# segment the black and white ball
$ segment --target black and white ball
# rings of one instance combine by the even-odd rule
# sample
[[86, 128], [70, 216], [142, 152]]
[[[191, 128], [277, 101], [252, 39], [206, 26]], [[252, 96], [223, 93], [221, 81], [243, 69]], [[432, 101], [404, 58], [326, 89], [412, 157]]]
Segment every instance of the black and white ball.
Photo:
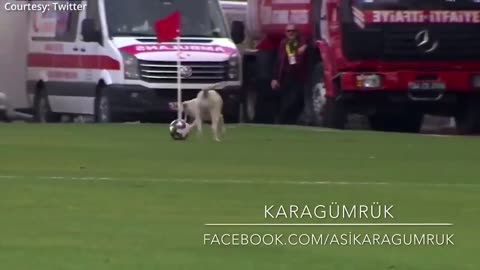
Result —
[[169, 131], [171, 136], [174, 140], [183, 140], [187, 139], [189, 132], [189, 125], [185, 120], [181, 119], [177, 119], [170, 123], [169, 127]]

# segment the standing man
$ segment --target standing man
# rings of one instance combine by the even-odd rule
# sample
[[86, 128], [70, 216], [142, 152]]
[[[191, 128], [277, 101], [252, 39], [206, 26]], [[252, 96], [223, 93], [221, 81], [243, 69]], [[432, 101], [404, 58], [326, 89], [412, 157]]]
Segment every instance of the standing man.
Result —
[[277, 121], [282, 124], [296, 124], [297, 121], [303, 109], [304, 102], [303, 97], [306, 78], [306, 72], [304, 55], [307, 48], [306, 44], [300, 37], [295, 25], [289, 24], [286, 28], [285, 33], [286, 37], [280, 43], [275, 69], [271, 83], [272, 89], [281, 91], [280, 94], [281, 95], [280, 106]]

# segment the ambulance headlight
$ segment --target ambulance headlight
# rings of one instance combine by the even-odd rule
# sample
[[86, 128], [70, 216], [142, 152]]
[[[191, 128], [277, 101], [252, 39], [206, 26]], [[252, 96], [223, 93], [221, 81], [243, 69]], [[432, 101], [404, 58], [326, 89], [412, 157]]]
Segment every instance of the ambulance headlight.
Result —
[[229, 58], [228, 65], [228, 79], [231, 80], [235, 80], [239, 79], [240, 67], [240, 60], [239, 55], [235, 54]]
[[125, 79], [139, 79], [138, 62], [137, 58], [133, 55], [123, 52], [122, 53], [123, 62], [124, 70], [124, 75]]

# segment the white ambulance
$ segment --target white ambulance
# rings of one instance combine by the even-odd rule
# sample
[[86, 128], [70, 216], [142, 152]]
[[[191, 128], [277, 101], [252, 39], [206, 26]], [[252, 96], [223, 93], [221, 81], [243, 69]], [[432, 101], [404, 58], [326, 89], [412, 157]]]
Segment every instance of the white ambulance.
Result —
[[[248, 5], [247, 7], [247, 2], [239, 1], [220, 1], [221, 7], [225, 15], [228, 25], [232, 25], [236, 23], [241, 22], [244, 26], [248, 26], [247, 15]], [[246, 31], [244, 40], [241, 44], [237, 44], [237, 46], [241, 51], [243, 53], [250, 53], [255, 48], [254, 40], [248, 36], [248, 31]]]
[[157, 44], [154, 23], [176, 11], [180, 11], [182, 18], [180, 45], [180, 70], [182, 77], [182, 95], [184, 100], [193, 98], [200, 89], [222, 81], [224, 88], [219, 90], [225, 100], [225, 114], [238, 118], [240, 114], [240, 105], [239, 101], [242, 77], [240, 56], [232, 38], [239, 44], [243, 41], [243, 29], [236, 28], [234, 33], [230, 33], [218, 0], [89, 0], [85, 1], [56, 2], [64, 5], [43, 1], [31, 1], [43, 5], [49, 4], [47, 12], [32, 12], [29, 17], [30, 39], [28, 62], [28, 92], [36, 120], [42, 122], [51, 122], [58, 121], [61, 115], [80, 115], [93, 116], [96, 122], [108, 122], [148, 116], [164, 116], [176, 110], [177, 90], [177, 41]]
[[28, 43], [26, 33], [28, 28], [27, 23], [27, 14], [24, 12], [14, 12], [7, 10], [4, 6], [0, 6], [0, 32], [1, 38], [0, 45], [0, 121], [18, 119], [16, 110], [23, 110], [28, 111], [29, 105], [26, 93], [26, 86], [27, 68], [26, 68], [28, 48]]

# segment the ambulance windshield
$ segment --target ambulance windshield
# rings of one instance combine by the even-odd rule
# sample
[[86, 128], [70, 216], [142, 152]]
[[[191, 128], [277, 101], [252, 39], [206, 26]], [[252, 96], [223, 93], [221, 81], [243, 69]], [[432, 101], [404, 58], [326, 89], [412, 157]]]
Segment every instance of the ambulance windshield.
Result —
[[218, 1], [214, 0], [114, 0], [105, 0], [105, 4], [106, 14], [109, 31], [112, 36], [155, 36], [155, 32], [153, 26], [157, 20], [164, 18], [175, 11], [179, 11], [182, 15], [182, 19], [181, 33], [182, 37], [228, 37], [227, 30]]
[[435, 10], [480, 10], [480, 0], [352, 0], [355, 7], [365, 10]]

